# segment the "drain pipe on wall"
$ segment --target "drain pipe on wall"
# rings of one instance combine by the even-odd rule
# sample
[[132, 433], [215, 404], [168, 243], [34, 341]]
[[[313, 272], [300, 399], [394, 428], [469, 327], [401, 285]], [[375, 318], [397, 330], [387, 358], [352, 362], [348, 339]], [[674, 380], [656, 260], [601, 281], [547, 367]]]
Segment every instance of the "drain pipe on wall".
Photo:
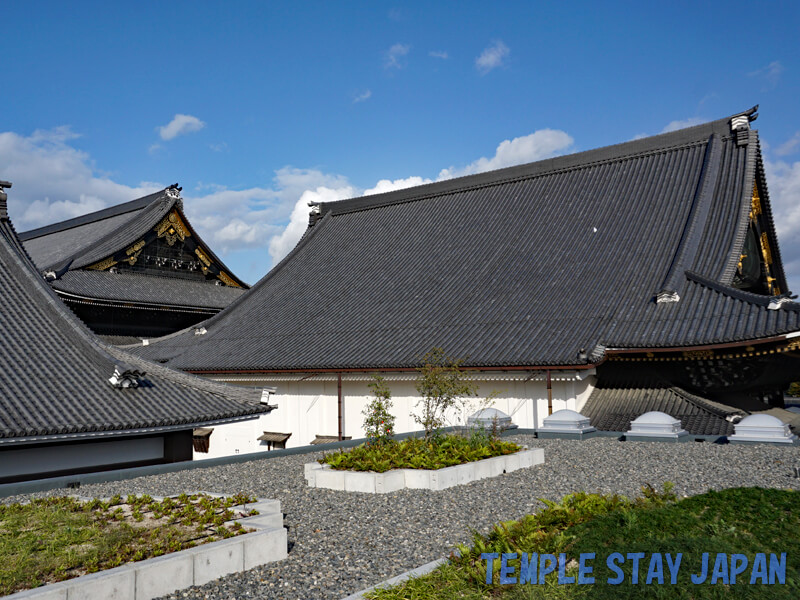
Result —
[[548, 416], [553, 414], [552, 391], [551, 372], [548, 368], [547, 373], [547, 385], [548, 407]]
[[338, 438], [341, 442], [343, 438], [343, 406], [342, 383], [342, 374], [343, 373], [339, 372], [337, 378], [338, 411]]

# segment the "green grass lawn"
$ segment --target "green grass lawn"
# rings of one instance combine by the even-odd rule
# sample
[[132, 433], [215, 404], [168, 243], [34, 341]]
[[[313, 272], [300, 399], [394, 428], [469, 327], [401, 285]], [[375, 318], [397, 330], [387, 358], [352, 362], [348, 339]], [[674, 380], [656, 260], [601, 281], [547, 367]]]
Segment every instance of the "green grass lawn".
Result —
[[[487, 536], [474, 534], [472, 546], [460, 548], [461, 556], [431, 573], [391, 589], [375, 591], [366, 597], [377, 600], [443, 600], [456, 598], [466, 600], [574, 599], [579, 598], [618, 599], [623, 598], [736, 599], [740, 598], [797, 599], [800, 593], [800, 492], [757, 488], [740, 488], [708, 493], [677, 501], [668, 491], [658, 493], [648, 488], [644, 497], [631, 501], [622, 497], [580, 493], [568, 496], [560, 503], [551, 503], [543, 510], [520, 520], [498, 524]], [[577, 576], [578, 567], [575, 559], [583, 553], [595, 553], [593, 576], [596, 583], [581, 585], [575, 583], [559, 584], [557, 571], [545, 576], [544, 584], [500, 584], [500, 560], [494, 560], [493, 584], [486, 585], [487, 561], [480, 558], [483, 553], [515, 553], [521, 558], [521, 553], [566, 554], [566, 576]], [[750, 583], [755, 553], [786, 553], [785, 584]], [[720, 581], [710, 585], [716, 553], [746, 555], [749, 565], [733, 585]], [[683, 555], [675, 584], [670, 584], [670, 572], [664, 563], [664, 584], [659, 584], [654, 576], [649, 586], [644, 584], [653, 553]], [[638, 569], [639, 582], [633, 585], [631, 560], [622, 564], [623, 582], [615, 586], [606, 582], [617, 575], [606, 566], [606, 558], [616, 551], [627, 557], [628, 553], [646, 553]], [[693, 584], [690, 575], [700, 573], [702, 553], [709, 553], [708, 578], [705, 583]], [[516, 567], [513, 576], [518, 578], [520, 561], [508, 561], [508, 565]]]
[[244, 529], [237, 523], [230, 524], [231, 519], [240, 517], [229, 510], [232, 506], [256, 500], [243, 495], [226, 498], [214, 498], [203, 495], [181, 496], [157, 501], [147, 496], [122, 498], [118, 496], [107, 501], [94, 500], [84, 503], [68, 496], [35, 500], [28, 504], [0, 505], [0, 596], [58, 581], [187, 548], [203, 543], [244, 533]]
[[504, 442], [481, 433], [474, 433], [470, 436], [446, 435], [434, 438], [428, 442], [420, 438], [407, 438], [400, 442], [392, 441], [382, 444], [364, 444], [348, 450], [327, 454], [318, 461], [323, 464], [329, 464], [333, 469], [382, 472], [397, 468], [420, 469], [438, 469], [517, 452], [522, 448], [512, 442]]

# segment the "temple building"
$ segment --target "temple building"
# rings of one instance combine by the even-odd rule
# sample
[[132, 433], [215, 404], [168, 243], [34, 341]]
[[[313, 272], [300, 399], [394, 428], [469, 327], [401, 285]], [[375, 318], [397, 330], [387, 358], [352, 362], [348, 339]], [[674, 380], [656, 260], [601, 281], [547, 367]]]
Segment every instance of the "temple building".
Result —
[[692, 434], [727, 435], [738, 417], [757, 410], [781, 411], [782, 393], [800, 366], [800, 305], [790, 298], [774, 226], [758, 134], [751, 126], [757, 109], [678, 131], [552, 159], [381, 194], [312, 206], [308, 229], [292, 252], [232, 306], [193, 328], [133, 350], [170, 366], [221, 381], [273, 386], [281, 410], [261, 417], [242, 451], [258, 449], [258, 435], [291, 433], [286, 445], [305, 445], [320, 436], [363, 436], [361, 412], [370, 395], [367, 385], [374, 372], [383, 375], [392, 389], [397, 432], [419, 429], [409, 415], [419, 400], [414, 381], [423, 356], [434, 347], [460, 359], [482, 394], [523, 428], [539, 428], [544, 418], [560, 408], [586, 412], [598, 427], [619, 430], [642, 413], [667, 407]]
[[61, 299], [96, 333], [106, 336], [112, 341], [122, 342], [168, 334], [192, 325], [215, 314], [239, 297], [249, 286], [237, 278], [200, 238], [184, 215], [180, 189], [176, 184], [151, 195], [106, 209], [22, 233], [20, 237], [29, 255]]
[[262, 402], [261, 389], [225, 385], [160, 366], [101, 342], [60, 300], [35, 268], [15, 232], [7, 212], [7, 181], [0, 185], [0, 314], [0, 483], [117, 468], [191, 460], [193, 449], [193, 429], [256, 419], [274, 408]]

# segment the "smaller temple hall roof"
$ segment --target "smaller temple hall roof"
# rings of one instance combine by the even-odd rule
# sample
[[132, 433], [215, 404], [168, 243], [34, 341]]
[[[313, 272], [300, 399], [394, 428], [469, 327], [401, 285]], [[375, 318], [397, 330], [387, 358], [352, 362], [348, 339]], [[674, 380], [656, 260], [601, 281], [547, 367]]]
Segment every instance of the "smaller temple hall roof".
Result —
[[[219, 310], [228, 305], [249, 286], [237, 278], [213, 251], [202, 241], [185, 216], [179, 188], [176, 184], [160, 191], [120, 205], [22, 233], [20, 238], [39, 271], [46, 275], [53, 288], [72, 301], [92, 299], [178, 307], [186, 306]], [[174, 251], [160, 252], [155, 250], [161, 240], [167, 240]]]
[[271, 410], [261, 402], [261, 391], [253, 388], [227, 386], [170, 369], [104, 344], [86, 328], [60, 300], [37, 271], [19, 240], [7, 213], [5, 188], [10, 185], [0, 181], [0, 305], [0, 344], [0, 444], [23, 443], [53, 440], [144, 433], [184, 429], [251, 418]]

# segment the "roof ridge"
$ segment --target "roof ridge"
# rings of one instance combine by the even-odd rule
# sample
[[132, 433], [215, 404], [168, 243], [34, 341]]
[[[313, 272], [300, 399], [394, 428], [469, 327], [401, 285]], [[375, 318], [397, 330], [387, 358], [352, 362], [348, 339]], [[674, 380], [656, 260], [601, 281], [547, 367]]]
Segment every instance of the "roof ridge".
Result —
[[[209, 329], [218, 320], [227, 316], [248, 297], [262, 287], [279, 272], [282, 267], [307, 244], [312, 237], [331, 220], [323, 218], [313, 227], [309, 227], [299, 241], [291, 251], [263, 277], [259, 281], [244, 292], [223, 310], [205, 320], [184, 329], [167, 335], [152, 339], [148, 339], [148, 345], [175, 338], [180, 336], [188, 332], [203, 328]], [[127, 345], [124, 347], [141, 346], [141, 344]]]
[[617, 162], [632, 158], [658, 154], [705, 143], [712, 134], [718, 134], [723, 142], [731, 137], [729, 117], [683, 129], [584, 151], [465, 176], [383, 193], [320, 204], [321, 213], [343, 214], [425, 199], [429, 197], [455, 193], [489, 187]]
[[[129, 224], [132, 220], [128, 220], [86, 246], [78, 250], [66, 258], [54, 264], [43, 266], [41, 270], [48, 270], [52, 269], [59, 272], [66, 269], [63, 267], [71, 268], [71, 264], [78, 261], [78, 263], [75, 268], [79, 268], [95, 262], [95, 260], [85, 261], [81, 264], [80, 259], [84, 258], [93, 251], [102, 246], [105, 242], [118, 236], [119, 231]], [[152, 212], [158, 215], [158, 218], [152, 220], [156, 222], [170, 211], [180, 200], [180, 194], [165, 194], [160, 196], [145, 206], [136, 216], [137, 217], [146, 212]], [[121, 244], [124, 246], [129, 244]]]
[[725, 412], [722, 408], [715, 405], [720, 403], [714, 403], [702, 397], [687, 391], [680, 387], [676, 386], [672, 386], [668, 389], [674, 393], [699, 408], [720, 417], [725, 417], [730, 414], [734, 414], [737, 412], [743, 412], [734, 407], [730, 407], [730, 411]]
[[155, 201], [170, 188], [168, 187], [161, 190], [124, 203], [115, 205], [96, 211], [20, 233], [19, 237], [22, 242], [27, 241], [51, 234], [68, 230], [77, 227], [143, 209]]
[[[735, 288], [694, 272], [688, 270], [684, 273], [690, 281], [698, 284], [717, 292], [741, 301], [760, 306], [767, 307], [777, 299], [782, 299], [786, 300], [786, 296], [765, 296], [742, 290]], [[783, 310], [800, 311], [800, 303], [792, 301], [786, 301], [781, 303], [780, 308]]]
[[679, 244], [670, 267], [659, 291], [659, 298], [663, 294], [676, 294], [680, 275], [685, 269], [685, 265], [696, 256], [715, 190], [717, 177], [721, 162], [722, 146], [716, 134], [712, 134], [709, 138], [704, 158], [702, 170], [698, 184]]

